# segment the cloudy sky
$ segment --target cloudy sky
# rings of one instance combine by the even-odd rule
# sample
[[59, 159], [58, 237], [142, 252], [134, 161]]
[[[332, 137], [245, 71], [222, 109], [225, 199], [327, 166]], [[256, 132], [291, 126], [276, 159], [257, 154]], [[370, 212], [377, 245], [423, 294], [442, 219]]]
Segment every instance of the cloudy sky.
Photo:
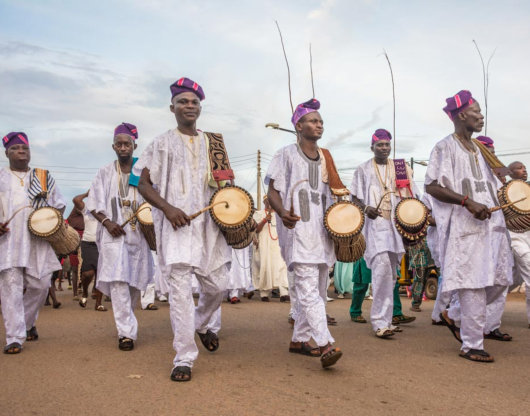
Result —
[[[295, 105], [312, 97], [309, 64], [309, 44], [312, 43], [315, 90], [325, 122], [325, 133], [320, 145], [330, 149], [346, 182], [350, 180], [353, 168], [370, 157], [369, 143], [372, 132], [381, 127], [392, 130], [392, 95], [390, 75], [382, 50], [387, 50], [394, 70], [397, 101], [396, 134], [396, 156], [426, 160], [434, 143], [453, 131], [451, 122], [441, 110], [447, 97], [462, 89], [469, 89], [484, 107], [482, 68], [472, 40], [476, 39], [486, 59], [495, 51], [490, 67], [490, 83], [488, 99], [488, 130], [505, 164], [519, 158], [530, 165], [530, 146], [525, 129], [528, 125], [530, 81], [527, 70], [530, 65], [530, 3], [526, 1], [471, 1], [295, 0], [227, 1], [147, 0], [65, 1], [47, 0], [0, 1], [0, 136], [10, 131], [24, 131], [29, 135], [33, 153], [32, 165], [50, 168], [67, 198], [87, 189], [97, 168], [109, 163], [115, 156], [111, 148], [113, 127], [125, 120], [139, 126], [139, 153], [152, 138], [176, 125], [168, 106], [170, 84], [183, 75], [200, 82], [206, 93], [199, 128], [223, 133], [240, 185], [254, 191], [256, 183], [255, 153], [262, 149], [264, 171], [273, 152], [294, 140], [292, 135], [264, 128], [265, 123], [276, 122], [290, 129], [290, 111], [286, 68], [274, 20], [281, 26], [291, 69], [292, 94]], [[424, 167], [414, 165], [418, 181], [423, 179]]]

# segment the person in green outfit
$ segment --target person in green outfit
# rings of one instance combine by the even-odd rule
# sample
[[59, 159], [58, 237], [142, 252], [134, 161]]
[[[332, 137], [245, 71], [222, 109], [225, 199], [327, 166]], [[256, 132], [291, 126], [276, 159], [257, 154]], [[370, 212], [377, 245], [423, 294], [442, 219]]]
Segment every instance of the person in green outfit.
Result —
[[[369, 285], [372, 281], [371, 276], [371, 271], [367, 266], [364, 258], [362, 258], [353, 264], [353, 274], [352, 278], [353, 286], [352, 302], [350, 308], [350, 316], [352, 321], [358, 323], [366, 323], [367, 321], [362, 314], [362, 304], [365, 298]], [[399, 283], [396, 281], [393, 292], [393, 313], [392, 322], [394, 325], [399, 324], [406, 324], [415, 320], [415, 317], [407, 316], [402, 313], [402, 306], [399, 293]]]

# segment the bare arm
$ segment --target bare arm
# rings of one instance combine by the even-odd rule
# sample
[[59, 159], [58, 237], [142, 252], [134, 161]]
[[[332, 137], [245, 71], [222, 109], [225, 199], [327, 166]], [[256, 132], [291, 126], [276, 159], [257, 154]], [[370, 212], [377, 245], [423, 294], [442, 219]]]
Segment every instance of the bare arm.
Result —
[[491, 213], [486, 205], [474, 201], [465, 195], [459, 194], [447, 188], [441, 186], [435, 181], [425, 187], [426, 192], [441, 202], [457, 205], [464, 203], [464, 207], [477, 219], [484, 220], [491, 217]]
[[297, 221], [301, 218], [293, 214], [293, 215], [287, 210], [283, 207], [283, 203], [280, 195], [278, 191], [274, 187], [274, 180], [271, 180], [269, 184], [268, 191], [268, 199], [271, 206], [278, 214], [282, 220], [283, 223], [286, 227], [291, 229], [295, 227]]
[[94, 209], [91, 213], [94, 217], [98, 221], [103, 225], [112, 236], [116, 238], [126, 234], [124, 230], [120, 225], [115, 222], [114, 222], [109, 219], [104, 214], [96, 212]]
[[76, 196], [75, 196], [72, 201], [74, 205], [75, 208], [81, 213], [82, 213], [85, 207], [85, 205], [83, 199], [87, 197], [88, 195], [88, 191], [84, 193]]
[[165, 216], [175, 229], [190, 224], [190, 218], [180, 209], [171, 205], [163, 198], [160, 195], [153, 187], [148, 169], [144, 168], [142, 171], [139, 182], [138, 189], [143, 198], [153, 206], [161, 210]]

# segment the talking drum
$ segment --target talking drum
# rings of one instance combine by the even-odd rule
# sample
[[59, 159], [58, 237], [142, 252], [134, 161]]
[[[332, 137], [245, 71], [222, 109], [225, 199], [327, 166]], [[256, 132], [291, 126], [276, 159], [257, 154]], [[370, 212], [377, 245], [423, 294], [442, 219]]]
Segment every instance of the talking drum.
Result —
[[403, 238], [404, 245], [414, 245], [420, 243], [426, 235], [428, 226], [428, 210], [424, 203], [415, 198], [404, 198], [396, 206], [394, 219], [396, 228]]
[[246, 247], [252, 242], [254, 205], [252, 197], [247, 191], [235, 185], [231, 185], [217, 190], [212, 196], [209, 205], [213, 206], [209, 210], [211, 217], [220, 229], [228, 244], [234, 248], [239, 249]]
[[34, 211], [29, 215], [28, 222], [28, 228], [31, 234], [37, 237], [48, 241], [58, 256], [65, 256], [76, 251], [80, 243], [80, 238], [77, 232], [71, 227], [66, 227], [61, 212], [53, 207], [42, 207]]
[[530, 230], [530, 185], [521, 180], [513, 180], [502, 186], [498, 191], [498, 198], [501, 206], [515, 202], [515, 203], [502, 209], [505, 219], [507, 228], [511, 231], [521, 233]]
[[147, 202], [143, 202], [139, 207], [137, 211], [136, 216], [140, 225], [140, 229], [142, 232], [151, 250], [156, 251], [156, 239], [153, 222], [152, 213], [152, 206]]
[[334, 244], [335, 253], [338, 261], [349, 263], [357, 261], [363, 256], [366, 246], [365, 240], [361, 232], [364, 225], [364, 214], [360, 208], [354, 203], [347, 201], [338, 201], [329, 207], [326, 212], [324, 218], [324, 225], [330, 236]]

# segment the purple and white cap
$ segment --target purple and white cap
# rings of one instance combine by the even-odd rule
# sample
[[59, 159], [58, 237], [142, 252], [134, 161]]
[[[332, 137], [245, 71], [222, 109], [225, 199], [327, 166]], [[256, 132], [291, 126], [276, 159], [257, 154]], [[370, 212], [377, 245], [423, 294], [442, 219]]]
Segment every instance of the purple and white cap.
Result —
[[462, 90], [455, 95], [446, 99], [446, 105], [442, 110], [447, 113], [450, 119], [452, 120], [462, 111], [470, 105], [476, 101], [472, 96], [471, 92], [467, 90]]
[[24, 144], [29, 146], [29, 141], [26, 134], [22, 132], [11, 132], [2, 138], [2, 142], [5, 148], [6, 149], [7, 149], [12, 146], [18, 144]]
[[297, 122], [305, 115], [309, 113], [318, 111], [320, 108], [320, 102], [314, 98], [298, 105], [295, 110], [292, 116], [291, 120], [293, 125], [296, 126]]
[[186, 77], [182, 77], [170, 86], [170, 90], [172, 95], [171, 100], [177, 95], [186, 92], [191, 92], [195, 94], [201, 101], [205, 99], [205, 95], [201, 86], [195, 82]]
[[138, 133], [137, 128], [135, 125], [128, 123], [123, 122], [115, 128], [114, 133], [114, 137], [115, 137], [120, 134], [125, 134], [129, 136], [134, 140], [138, 139]]
[[377, 129], [372, 136], [372, 141], [371, 143], [372, 145], [377, 142], [382, 140], [386, 141], [390, 141], [392, 140], [392, 136], [390, 132], [384, 129]]

